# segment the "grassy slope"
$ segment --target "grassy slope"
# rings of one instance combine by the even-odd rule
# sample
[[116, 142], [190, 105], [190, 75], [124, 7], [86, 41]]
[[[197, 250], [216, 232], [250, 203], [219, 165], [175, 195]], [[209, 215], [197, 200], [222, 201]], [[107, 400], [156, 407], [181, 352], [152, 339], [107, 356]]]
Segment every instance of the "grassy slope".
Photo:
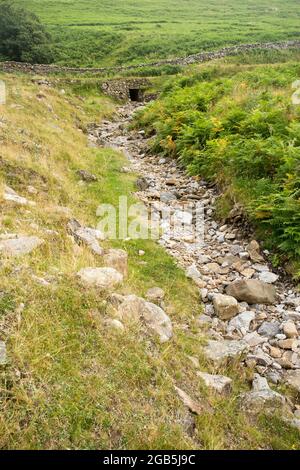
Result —
[[282, 39], [297, 38], [299, 34], [299, 21], [300, 11], [299, 4], [293, 0], [261, 0], [249, 0], [242, 2], [238, 0], [166, 0], [146, 0], [132, 1], [116, 0], [112, 2], [105, 0], [16, 0], [37, 13], [53, 34], [57, 53], [57, 61], [63, 64], [92, 66], [101, 64], [110, 65], [118, 63], [128, 63], [193, 53], [203, 49], [212, 49], [231, 44], [262, 41], [274, 41]]
[[[159, 246], [150, 241], [115, 242], [114, 245], [125, 247], [130, 255], [130, 278], [118, 291], [143, 294], [149, 286], [159, 285], [166, 290], [166, 301], [175, 329], [175, 339], [163, 346], [146, 340], [138, 340], [138, 326], [130, 328], [121, 336], [104, 328], [101, 319], [107, 315], [104, 297], [95, 292], [80, 288], [75, 275], [80, 267], [102, 264], [86, 248], [75, 246], [66, 233], [67, 217], [57, 209], [56, 205], [69, 207], [75, 217], [88, 224], [95, 224], [95, 209], [100, 202], [115, 202], [118, 194], [127, 194], [131, 199], [135, 176], [118, 171], [125, 162], [123, 156], [111, 150], [87, 148], [86, 136], [77, 128], [111, 114], [114, 104], [81, 86], [81, 99], [66, 87], [67, 95], [61, 95], [59, 86], [51, 88], [36, 86], [27, 77], [0, 76], [7, 84], [9, 95], [7, 105], [1, 107], [0, 133], [2, 158], [15, 167], [0, 166], [1, 184], [8, 183], [21, 194], [35, 200], [38, 205], [27, 209], [1, 202], [1, 231], [40, 235], [45, 241], [44, 246], [24, 258], [0, 261], [0, 339], [7, 341], [9, 364], [0, 368], [0, 448], [99, 448], [169, 448], [299, 448], [299, 434], [283, 425], [276, 417], [249, 422], [237, 409], [237, 396], [241, 390], [247, 389], [247, 377], [238, 364], [218, 370], [234, 378], [234, 392], [230, 399], [222, 399], [209, 394], [203, 387], [186, 355], [199, 357], [202, 369], [213, 372], [214, 368], [201, 358], [201, 346], [204, 338], [194, 326], [194, 319], [201, 308], [196, 290]], [[209, 401], [215, 410], [213, 415], [206, 413], [196, 419], [196, 433], [192, 439], [184, 429], [188, 414], [173, 390], [174, 382], [205, 405]], [[88, 185], [80, 185], [74, 171], [82, 167], [97, 174], [101, 182]], [[51, 286], [41, 286], [32, 275], [49, 278]], [[35, 186], [39, 191], [36, 196], [27, 194], [27, 184]], [[21, 301], [26, 305], [20, 317], [16, 308]], [[147, 253], [141, 259], [137, 254], [140, 248]], [[46, 234], [45, 229], [55, 230], [57, 235]], [[45, 178], [46, 186], [41, 183], [40, 175]], [[30, 176], [24, 169], [36, 171]]]

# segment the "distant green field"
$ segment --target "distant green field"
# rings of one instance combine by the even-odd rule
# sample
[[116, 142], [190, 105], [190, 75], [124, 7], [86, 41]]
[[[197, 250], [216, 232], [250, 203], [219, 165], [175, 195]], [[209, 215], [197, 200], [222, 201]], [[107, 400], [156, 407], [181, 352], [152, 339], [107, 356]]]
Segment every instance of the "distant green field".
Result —
[[130, 63], [190, 54], [203, 50], [214, 49], [230, 44], [298, 38], [300, 34], [299, 28], [300, 20], [300, 2], [295, 0], [137, 0], [17, 0], [18, 3], [32, 10], [41, 18], [53, 35], [56, 53], [56, 62], [63, 64], [88, 66]]

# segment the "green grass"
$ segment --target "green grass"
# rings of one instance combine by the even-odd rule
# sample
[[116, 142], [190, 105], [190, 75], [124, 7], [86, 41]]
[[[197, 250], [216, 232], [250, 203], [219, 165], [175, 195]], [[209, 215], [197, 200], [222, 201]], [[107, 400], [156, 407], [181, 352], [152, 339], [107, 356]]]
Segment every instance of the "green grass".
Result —
[[299, 26], [300, 8], [298, 2], [277, 0], [247, 0], [243, 2], [236, 0], [160, 0], [146, 0], [132, 1], [116, 0], [112, 2], [105, 0], [57, 0], [49, 2], [48, 0], [17, 0], [18, 3], [35, 12], [47, 26], [53, 37], [56, 54], [56, 62], [65, 65], [86, 66], [128, 64], [190, 54], [204, 50], [215, 49], [232, 44], [285, 40], [299, 37]]

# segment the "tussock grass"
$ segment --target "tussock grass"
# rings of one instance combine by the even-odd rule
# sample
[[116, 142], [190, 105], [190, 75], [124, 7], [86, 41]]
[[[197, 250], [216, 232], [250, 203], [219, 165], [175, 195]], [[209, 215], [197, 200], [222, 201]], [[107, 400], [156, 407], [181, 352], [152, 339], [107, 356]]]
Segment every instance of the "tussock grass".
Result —
[[[197, 291], [170, 257], [153, 241], [114, 241], [106, 245], [122, 247], [129, 252], [129, 277], [117, 291], [144, 295], [148, 287], [161, 286], [166, 292], [166, 308], [174, 324], [174, 339], [163, 346], [148, 336], [143, 337], [137, 325], [128, 327], [123, 335], [105, 327], [102, 320], [107, 314], [106, 298], [94, 290], [82, 288], [75, 277], [81, 267], [101, 265], [102, 261], [84, 247], [75, 245], [67, 234], [66, 223], [71, 214], [85, 224], [92, 226], [96, 224], [96, 207], [103, 202], [116, 203], [119, 195], [126, 195], [133, 201], [135, 175], [119, 172], [126, 161], [122, 155], [112, 150], [87, 148], [87, 136], [82, 131], [90, 121], [98, 121], [113, 114], [114, 104], [93, 90], [79, 96], [66, 86], [64, 95], [57, 84], [50, 88], [36, 85], [27, 77], [9, 75], [0, 77], [6, 81], [9, 93], [8, 102], [0, 111], [1, 169], [1, 185], [10, 184], [19, 194], [37, 202], [35, 207], [19, 207], [1, 201], [1, 233], [8, 232], [37, 235], [44, 239], [44, 244], [29, 255], [15, 259], [0, 259], [0, 339], [7, 342], [9, 363], [0, 369], [0, 448], [5, 449], [173, 449], [286, 448], [299, 447], [298, 435], [274, 419], [260, 422], [251, 422], [238, 411], [237, 397], [241, 390], [247, 389], [247, 378], [238, 364], [215, 369], [202, 358], [201, 347], [205, 341], [205, 331], [201, 332], [195, 328], [195, 318], [202, 310]], [[223, 372], [234, 378], [234, 392], [228, 400], [214, 396], [201, 384], [187, 355], [198, 357], [203, 370]], [[214, 414], [204, 411], [202, 416], [194, 418], [195, 432], [191, 433], [191, 417], [172, 388], [175, 383], [200, 402], [212, 406]], [[76, 174], [77, 169], [85, 169], [97, 175], [99, 181], [88, 185], [80, 183]], [[35, 186], [39, 193], [33, 195], [28, 192], [28, 185]], [[44, 278], [49, 284], [44, 286], [37, 278]], [[137, 256], [140, 249], [145, 250], [145, 257]]]

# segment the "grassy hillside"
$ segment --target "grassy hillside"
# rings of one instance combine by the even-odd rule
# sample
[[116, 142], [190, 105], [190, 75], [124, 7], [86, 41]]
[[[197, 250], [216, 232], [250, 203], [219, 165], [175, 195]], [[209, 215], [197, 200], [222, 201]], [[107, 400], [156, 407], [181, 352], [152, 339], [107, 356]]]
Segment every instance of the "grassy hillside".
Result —
[[37, 13], [53, 34], [57, 62], [62, 64], [92, 66], [131, 63], [188, 54], [232, 44], [262, 41], [275, 41], [299, 37], [299, 27], [300, 8], [299, 3], [293, 0], [247, 0], [242, 2], [238, 0], [167, 0], [146, 0], [132, 1], [116, 0], [112, 2], [107, 0], [17, 0], [17, 2]]
[[[96, 208], [100, 202], [114, 203], [120, 194], [133, 198], [135, 175], [121, 172], [121, 168], [126, 162], [123, 156], [115, 151], [88, 147], [84, 131], [87, 123], [109, 117], [114, 109], [114, 104], [98, 94], [97, 89], [84, 84], [72, 89], [58, 83], [51, 87], [39, 85], [24, 76], [0, 76], [6, 82], [9, 95], [7, 104], [1, 107], [0, 133], [1, 145], [1, 190], [6, 183], [20, 194], [34, 201], [36, 206], [17, 206], [1, 199], [1, 232], [37, 235], [45, 241], [41, 247], [23, 258], [1, 259], [0, 272], [0, 340], [7, 342], [8, 364], [0, 367], [0, 448], [50, 449], [54, 448], [87, 449], [148, 449], [299, 448], [299, 434], [280, 421], [277, 416], [249, 420], [238, 410], [237, 397], [241, 391], [247, 389], [247, 372], [237, 363], [230, 367], [219, 367], [218, 371], [234, 378], [234, 390], [230, 398], [222, 398], [208, 392], [196, 376], [194, 367], [186, 355], [199, 357], [202, 370], [215, 370], [202, 358], [201, 345], [205, 340], [205, 333], [194, 327], [195, 318], [201, 310], [198, 292], [168, 255], [155, 242], [143, 240], [113, 243], [129, 252], [129, 278], [119, 289], [120, 293], [144, 294], [149, 287], [160, 286], [166, 291], [166, 306], [174, 324], [174, 340], [163, 345], [140, 336], [137, 327], [127, 328], [123, 334], [108, 329], [102, 321], [110, 314], [105, 297], [92, 289], [82, 289], [76, 279], [76, 272], [83, 266], [98, 266], [101, 261], [85, 247], [75, 245], [67, 234], [66, 226], [70, 213], [84, 224], [94, 225]], [[176, 383], [204, 405], [203, 414], [195, 418], [194, 431], [189, 414], [173, 390]], [[81, 185], [76, 173], [77, 169], [85, 169], [97, 175], [98, 182]], [[146, 252], [142, 258], [138, 254], [140, 248]], [[208, 413], [211, 405], [215, 413]]]
[[139, 118], [139, 125], [151, 135], [156, 133], [153, 143], [154, 151], [177, 158], [193, 174], [200, 175], [213, 182], [217, 182], [224, 191], [223, 200], [219, 203], [221, 215], [225, 217], [236, 202], [240, 203], [258, 231], [259, 236], [265, 240], [266, 247], [276, 252], [274, 262], [280, 264], [283, 260], [293, 264], [293, 271], [298, 278], [300, 274], [300, 253], [299, 184], [300, 130], [299, 126], [300, 106], [292, 102], [292, 83], [300, 77], [299, 61], [284, 64], [256, 66], [221, 65], [195, 68], [193, 72], [171, 80], [165, 87], [162, 98], [147, 108]]

